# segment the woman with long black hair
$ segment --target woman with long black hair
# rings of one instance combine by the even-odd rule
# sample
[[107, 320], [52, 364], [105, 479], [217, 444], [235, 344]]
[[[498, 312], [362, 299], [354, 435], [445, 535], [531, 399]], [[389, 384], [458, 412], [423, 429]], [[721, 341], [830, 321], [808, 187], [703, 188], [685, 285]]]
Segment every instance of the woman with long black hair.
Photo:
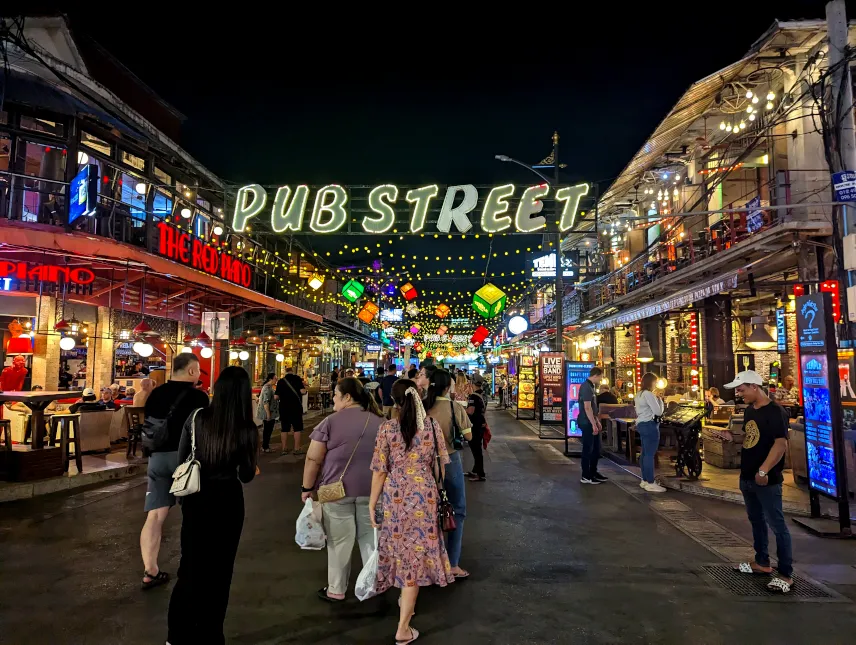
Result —
[[209, 408], [193, 411], [184, 427], [179, 448], [179, 462], [185, 461], [191, 453], [191, 431], [195, 434], [196, 460], [200, 462], [201, 479], [200, 492], [182, 498], [181, 558], [177, 582], [170, 600], [168, 623], [170, 645], [203, 643], [215, 645], [224, 643], [223, 625], [228, 602], [233, 569], [244, 520], [244, 502], [241, 482], [248, 483], [255, 476], [259, 446], [258, 432], [253, 417], [251, 388], [249, 375], [242, 367], [230, 366], [222, 371], [214, 386], [213, 399]]
[[443, 479], [445, 464], [449, 463], [445, 439], [439, 425], [426, 414], [415, 381], [401, 379], [393, 385], [392, 396], [399, 409], [398, 418], [386, 421], [379, 429], [371, 467], [373, 473], [369, 509], [375, 511], [378, 501], [382, 501], [382, 518], [372, 513], [372, 525], [380, 530], [378, 540], [378, 569], [376, 591], [379, 595], [391, 587], [400, 587], [400, 616], [395, 638], [397, 645], [405, 645], [416, 640], [420, 634], [410, 624], [420, 586], [445, 585], [455, 581], [439, 526], [438, 515], [438, 489], [435, 478], [434, 465], [439, 465], [439, 478]]

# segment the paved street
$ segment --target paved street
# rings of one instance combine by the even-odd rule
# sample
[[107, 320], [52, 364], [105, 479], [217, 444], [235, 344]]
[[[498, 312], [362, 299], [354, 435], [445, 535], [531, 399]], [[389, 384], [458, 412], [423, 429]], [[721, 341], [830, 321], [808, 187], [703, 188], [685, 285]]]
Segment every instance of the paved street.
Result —
[[[607, 463], [603, 471], [614, 478], [608, 485], [580, 488], [578, 462], [567, 460], [546, 443], [504, 413], [489, 414], [494, 434], [486, 484], [471, 484], [462, 564], [474, 575], [445, 589], [429, 589], [420, 596], [414, 625], [422, 631], [421, 643], [576, 643], [846, 643], [856, 634], [856, 579], [849, 574], [856, 545], [824, 542], [802, 536], [795, 541], [797, 568], [805, 560], [820, 565], [822, 558], [804, 556], [806, 548], [821, 553], [830, 545], [839, 563], [837, 584], [828, 586], [832, 596], [815, 602], [748, 600], [716, 587], [701, 566], [725, 562], [702, 543], [679, 530], [671, 519], [688, 506], [745, 537], [740, 507], [668, 494], [653, 501], [620, 471]], [[0, 507], [0, 644], [159, 644], [165, 640], [168, 588], [141, 593], [138, 541], [144, 492], [141, 479], [99, 489]], [[326, 554], [300, 551], [294, 543], [294, 522], [299, 510], [299, 463], [292, 457], [264, 456], [261, 475], [246, 488], [247, 516], [237, 561], [226, 627], [227, 642], [243, 644], [310, 643], [338, 644], [391, 643], [397, 615], [396, 595], [331, 607], [316, 600], [315, 591], [325, 584]], [[180, 514], [176, 509], [168, 522], [161, 566], [172, 573], [177, 569]], [[718, 544], [736, 553], [745, 548], [736, 536]], [[681, 526], [700, 525], [696, 515], [692, 519]]]

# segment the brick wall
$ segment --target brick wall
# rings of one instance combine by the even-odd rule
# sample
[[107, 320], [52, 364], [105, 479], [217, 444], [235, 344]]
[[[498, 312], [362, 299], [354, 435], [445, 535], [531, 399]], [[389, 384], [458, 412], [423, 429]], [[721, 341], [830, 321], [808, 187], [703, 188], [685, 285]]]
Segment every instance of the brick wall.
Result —
[[35, 385], [41, 385], [48, 391], [55, 391], [59, 389], [60, 350], [59, 343], [61, 336], [54, 329], [57, 312], [57, 299], [49, 296], [44, 296], [37, 300], [36, 323], [37, 334], [33, 340], [33, 353], [31, 383]]

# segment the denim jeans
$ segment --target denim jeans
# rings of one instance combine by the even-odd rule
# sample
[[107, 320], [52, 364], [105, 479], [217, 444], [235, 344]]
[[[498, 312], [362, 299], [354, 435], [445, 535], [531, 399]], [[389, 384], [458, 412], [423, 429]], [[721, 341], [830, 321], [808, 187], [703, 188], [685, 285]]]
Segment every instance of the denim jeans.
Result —
[[601, 451], [601, 441], [600, 434], [595, 435], [592, 426], [588, 425], [579, 424], [582, 434], [582, 452], [581, 459], [582, 477], [588, 479], [594, 479], [597, 472], [597, 467]]
[[654, 472], [655, 456], [659, 446], [659, 441], [660, 435], [658, 422], [652, 420], [647, 422], [637, 423], [636, 428], [640, 436], [642, 445], [641, 463], [642, 479], [648, 483], [654, 483]]
[[455, 512], [456, 529], [446, 534], [447, 550], [452, 568], [459, 566], [461, 552], [464, 523], [466, 516], [466, 496], [461, 451], [456, 451], [450, 455], [451, 462], [445, 466], [445, 477], [443, 482], [449, 500]]
[[791, 537], [788, 530], [782, 506], [782, 484], [759, 486], [755, 482], [741, 479], [740, 486], [745, 502], [748, 518], [752, 526], [756, 563], [762, 567], [770, 566], [770, 559], [768, 549], [768, 524], [776, 538], [778, 570], [783, 577], [791, 577], [793, 570]]

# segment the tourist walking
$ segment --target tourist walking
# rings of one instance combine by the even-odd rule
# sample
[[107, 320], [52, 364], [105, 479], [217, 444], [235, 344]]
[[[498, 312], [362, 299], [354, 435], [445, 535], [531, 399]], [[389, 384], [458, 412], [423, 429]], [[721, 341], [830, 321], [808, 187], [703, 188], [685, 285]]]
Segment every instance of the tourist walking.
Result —
[[[323, 524], [327, 539], [328, 570], [327, 575], [327, 586], [318, 591], [318, 597], [328, 602], [343, 602], [348, 587], [354, 543], [356, 538], [364, 565], [374, 551], [374, 541], [369, 504], [371, 489], [371, 474], [370, 468], [379, 427], [384, 420], [371, 393], [355, 378], [346, 378], [338, 381], [333, 398], [334, 413], [322, 421], [310, 435], [311, 441], [304, 466], [301, 497], [304, 502], [320, 487], [324, 493], [318, 496], [323, 503]], [[322, 498], [327, 494], [331, 499], [326, 501]]]
[[446, 533], [447, 549], [451, 566], [451, 573], [457, 578], [467, 578], [470, 574], [460, 566], [464, 523], [467, 513], [465, 483], [460, 440], [472, 440], [472, 424], [463, 406], [450, 399], [449, 394], [452, 384], [451, 374], [447, 370], [439, 369], [432, 375], [427, 394], [425, 405], [429, 417], [435, 420], [443, 432], [450, 461], [446, 466], [443, 485], [455, 513], [456, 528]]
[[183, 426], [193, 410], [208, 407], [208, 396], [194, 388], [200, 373], [199, 357], [191, 353], [179, 353], [173, 361], [171, 377], [167, 382], [153, 389], [146, 402], [144, 413], [147, 420], [165, 420], [167, 433], [160, 445], [155, 445], [150, 452], [147, 465], [147, 488], [144, 506], [147, 516], [140, 538], [140, 544], [144, 569], [142, 584], [144, 590], [167, 583], [170, 575], [159, 569], [158, 559], [163, 524], [171, 507], [175, 505], [175, 497], [169, 492], [172, 484], [172, 475], [179, 463], [178, 450]]
[[417, 639], [420, 633], [410, 625], [420, 587], [432, 585], [446, 586], [454, 581], [444, 542], [440, 535], [438, 516], [438, 491], [435, 479], [435, 465], [439, 468], [439, 476], [443, 478], [445, 465], [449, 463], [445, 440], [439, 425], [426, 414], [414, 381], [404, 379], [396, 382], [393, 388], [393, 398], [399, 407], [398, 418], [384, 422], [378, 433], [371, 468], [373, 472], [370, 509], [376, 509], [378, 501], [382, 501], [381, 517], [372, 512], [372, 525], [379, 529], [378, 548], [379, 559], [376, 591], [379, 595], [391, 587], [400, 587], [400, 616], [395, 637], [397, 645], [404, 645]]
[[598, 367], [592, 367], [586, 381], [582, 383], [579, 389], [578, 400], [580, 408], [577, 422], [582, 434], [582, 455], [581, 462], [582, 474], [580, 482], [583, 484], [596, 485], [609, 479], [599, 473], [597, 468], [601, 450], [601, 441], [600, 434], [602, 429], [596, 392], [602, 377], [602, 369]]
[[300, 455], [304, 454], [301, 448], [301, 443], [303, 428], [303, 404], [302, 397], [306, 392], [306, 388], [302, 378], [293, 373], [292, 368], [288, 367], [285, 376], [278, 381], [275, 390], [275, 397], [279, 404], [279, 409], [281, 429], [281, 437], [282, 455], [289, 454], [287, 442], [288, 434], [293, 434], [294, 455]]
[[234, 565], [244, 520], [244, 503], [242, 482], [247, 484], [255, 477], [259, 446], [258, 433], [253, 416], [251, 387], [248, 373], [241, 366], [229, 366], [221, 372], [214, 386], [211, 406], [193, 412], [184, 425], [178, 454], [179, 462], [185, 461], [190, 455], [195, 436], [195, 458], [200, 464], [200, 491], [182, 498], [181, 557], [177, 581], [169, 603], [168, 625], [170, 645], [205, 644], [217, 645], [225, 643], [223, 625], [227, 608]]
[[394, 363], [388, 366], [386, 375], [380, 381], [380, 390], [383, 408], [383, 416], [389, 420], [392, 416], [394, 408], [394, 402], [392, 398], [392, 386], [398, 379], [396, 375], [396, 367]]
[[483, 447], [486, 425], [486, 404], [480, 385], [476, 385], [474, 391], [469, 397], [466, 410], [472, 426], [471, 431], [472, 436], [469, 441], [469, 445], [474, 458], [474, 465], [472, 471], [465, 474], [471, 482], [482, 482], [487, 480], [484, 469]]
[[[740, 488], [743, 494], [747, 515], [752, 527], [755, 555], [754, 561], [741, 563], [737, 568], [741, 573], [773, 576], [767, 585], [768, 590], [788, 594], [793, 584], [792, 546], [791, 538], [783, 511], [782, 494], [784, 459], [788, 444], [788, 416], [784, 408], [772, 401], [762, 387], [763, 379], [754, 370], [739, 372], [733, 382], [724, 385], [728, 389], [735, 389], [735, 394], [745, 401], [743, 429], [745, 433], [741, 453]], [[775, 534], [778, 560], [777, 575], [773, 575], [768, 548], [768, 525]]]
[[272, 372], [267, 374], [259, 395], [256, 416], [263, 422], [262, 451], [266, 453], [271, 452], [270, 445], [270, 441], [276, 421], [279, 417], [279, 402], [275, 396], [274, 384], [275, 374]]
[[454, 400], [466, 403], [469, 399], [470, 395], [476, 390], [474, 384], [469, 382], [464, 371], [458, 371], [454, 385]]
[[641, 466], [642, 480], [639, 485], [648, 492], [657, 493], [665, 492], [666, 488], [656, 482], [654, 478], [654, 470], [656, 453], [659, 447], [660, 434], [659, 419], [664, 411], [664, 404], [662, 399], [653, 393], [654, 385], [658, 376], [648, 371], [641, 379], [641, 388], [635, 397], [636, 421], [636, 429], [640, 436], [642, 446], [641, 455]]

